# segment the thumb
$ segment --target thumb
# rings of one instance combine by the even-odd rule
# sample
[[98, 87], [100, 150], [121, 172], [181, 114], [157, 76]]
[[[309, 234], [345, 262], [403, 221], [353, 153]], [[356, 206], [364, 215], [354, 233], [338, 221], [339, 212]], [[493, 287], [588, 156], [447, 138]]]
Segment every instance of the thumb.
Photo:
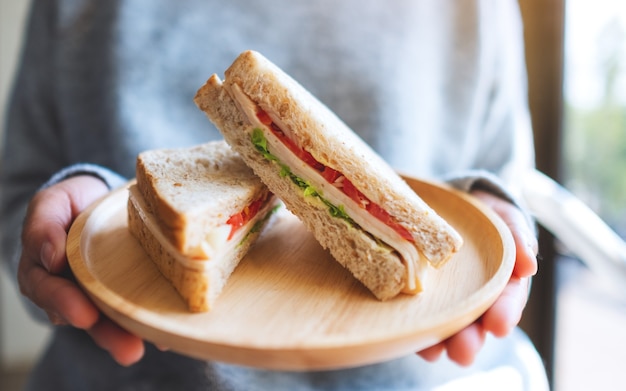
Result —
[[36, 194], [29, 205], [22, 233], [23, 252], [29, 255], [31, 259], [39, 259], [42, 265], [50, 272], [56, 274], [63, 270], [66, 264], [65, 255], [65, 246], [68, 232], [72, 223], [79, 213], [101, 196], [107, 192], [107, 186], [100, 180], [91, 176], [77, 176], [43, 190]]

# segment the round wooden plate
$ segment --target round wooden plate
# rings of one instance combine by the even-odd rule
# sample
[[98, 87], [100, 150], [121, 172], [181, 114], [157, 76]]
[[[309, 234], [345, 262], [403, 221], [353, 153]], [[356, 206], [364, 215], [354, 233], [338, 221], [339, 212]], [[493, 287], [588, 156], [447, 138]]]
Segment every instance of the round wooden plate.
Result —
[[192, 357], [269, 369], [292, 370], [313, 370], [343, 368], [383, 361], [418, 351], [451, 336], [478, 318], [497, 298], [509, 280], [515, 260], [514, 243], [509, 230], [496, 215], [469, 196], [444, 186], [405, 177], [411, 187], [458, 230], [465, 240], [462, 250], [440, 269], [432, 271], [424, 292], [417, 296], [401, 295], [389, 301], [380, 302], [333, 259], [315, 240], [299, 221], [283, 208], [234, 272], [211, 312], [195, 314], [189, 312], [177, 293], [161, 275], [127, 229], [126, 205], [128, 194], [127, 187], [114, 191], [80, 215], [69, 232], [67, 253], [70, 265], [79, 283], [96, 304], [106, 315], [126, 329], [151, 342]]

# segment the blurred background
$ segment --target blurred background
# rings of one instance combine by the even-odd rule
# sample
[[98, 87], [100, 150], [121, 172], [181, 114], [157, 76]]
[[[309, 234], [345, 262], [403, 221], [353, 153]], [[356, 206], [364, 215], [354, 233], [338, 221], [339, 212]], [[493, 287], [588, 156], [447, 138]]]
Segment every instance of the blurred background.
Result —
[[[539, 168], [562, 184], [588, 205], [622, 237], [626, 239], [626, 3], [622, 0], [519, 0], [525, 20], [530, 84], [529, 96], [535, 129]], [[544, 257], [523, 325], [542, 353], [556, 391], [597, 390], [626, 390], [626, 295], [594, 273], [547, 232], [542, 232], [542, 253]], [[0, 271], [0, 390], [9, 391], [17, 390], [45, 344], [49, 331], [47, 327], [33, 323], [24, 312], [17, 291], [5, 269]], [[21, 37], [29, 1], [0, 0], [0, 122], [4, 122], [4, 110], [20, 48]]]
[[[560, 181], [604, 219], [622, 238], [626, 238], [626, 3], [622, 0], [565, 0], [563, 111]], [[570, 255], [565, 247], [560, 249], [557, 262], [555, 356], [554, 365], [556, 390], [626, 390], [626, 331], [626, 280], [622, 284], [621, 293], [608, 282], [590, 272], [580, 261]]]
[[[0, 390], [7, 391], [18, 390], [24, 376], [32, 366], [34, 358], [39, 355], [45, 344], [49, 332], [48, 328], [32, 321], [24, 311], [13, 278], [11, 279], [3, 266], [0, 270]], [[26, 0], [0, 0], [0, 118], [0, 133], [4, 128], [5, 108], [13, 74], [18, 58], [25, 18], [30, 1]]]

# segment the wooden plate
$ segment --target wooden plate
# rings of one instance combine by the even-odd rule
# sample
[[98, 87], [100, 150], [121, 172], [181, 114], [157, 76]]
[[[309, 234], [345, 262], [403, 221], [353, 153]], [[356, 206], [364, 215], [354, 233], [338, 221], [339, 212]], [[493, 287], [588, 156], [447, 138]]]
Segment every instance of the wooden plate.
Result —
[[401, 295], [387, 302], [378, 301], [325, 251], [305, 229], [298, 219], [283, 209], [236, 269], [211, 313], [190, 314], [177, 293], [161, 275], [127, 229], [126, 205], [128, 194], [127, 188], [116, 190], [81, 214], [70, 229], [67, 249], [69, 263], [79, 283], [104, 313], [123, 327], [151, 342], [192, 357], [270, 369], [293, 370], [333, 369], [367, 364], [394, 358], [423, 349], [452, 335], [479, 317], [501, 293], [511, 274], [515, 258], [514, 244], [510, 232], [497, 216], [467, 195], [437, 184], [406, 178], [411, 187], [460, 232], [465, 242], [461, 251], [440, 269], [432, 272], [426, 290], [418, 296]]

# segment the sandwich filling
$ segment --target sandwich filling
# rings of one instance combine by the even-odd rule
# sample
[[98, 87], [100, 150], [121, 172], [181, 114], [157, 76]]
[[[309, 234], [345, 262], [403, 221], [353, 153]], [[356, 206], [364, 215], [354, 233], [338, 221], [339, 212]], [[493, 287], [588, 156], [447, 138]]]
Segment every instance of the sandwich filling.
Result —
[[226, 223], [230, 227], [230, 231], [228, 235], [227, 240], [232, 240], [236, 232], [256, 217], [261, 208], [267, 204], [269, 200], [273, 195], [269, 192], [264, 192], [251, 203], [245, 207], [241, 212], [234, 214], [230, 216]]
[[426, 264], [422, 262], [410, 232], [381, 207], [367, 198], [353, 183], [340, 172], [316, 160], [313, 155], [299, 146], [294, 140], [288, 127], [281, 123], [277, 116], [262, 109], [243, 93], [235, 84], [231, 90], [235, 101], [253, 126], [251, 140], [255, 147], [267, 159], [281, 166], [281, 176], [287, 176], [304, 191], [305, 195], [322, 202], [328, 207], [331, 215], [344, 220], [354, 227], [370, 234], [380, 245], [398, 253], [407, 271], [406, 285], [404, 291], [408, 293], [416, 293], [422, 290], [419, 276], [426, 272]]
[[185, 267], [200, 271], [208, 271], [213, 261], [225, 259], [247, 240], [250, 235], [259, 231], [279, 206], [274, 196], [268, 192], [264, 193], [239, 213], [235, 214], [222, 224], [216, 226], [205, 235], [205, 240], [201, 243], [202, 250], [206, 255], [201, 258], [191, 255], [186, 255], [177, 250], [175, 246], [167, 239], [160, 229], [155, 217], [147, 211], [147, 207], [139, 191], [132, 186], [130, 190], [130, 199], [145, 225], [152, 234], [162, 245], [166, 251]]

